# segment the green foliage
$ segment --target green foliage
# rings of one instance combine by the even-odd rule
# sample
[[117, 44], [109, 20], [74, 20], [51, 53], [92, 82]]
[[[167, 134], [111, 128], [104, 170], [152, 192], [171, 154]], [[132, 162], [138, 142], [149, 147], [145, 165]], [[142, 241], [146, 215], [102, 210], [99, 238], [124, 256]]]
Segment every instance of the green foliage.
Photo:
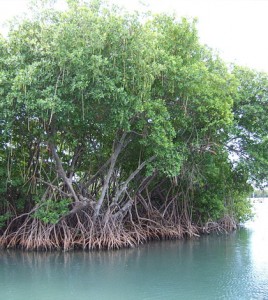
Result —
[[201, 219], [204, 222], [211, 220], [216, 220], [221, 218], [227, 214], [232, 215], [237, 222], [244, 221], [251, 217], [250, 213], [251, 209], [250, 202], [247, 200], [252, 192], [251, 184], [247, 183], [248, 175], [247, 170], [241, 165], [234, 166], [226, 160], [227, 153], [222, 153], [221, 156], [210, 156], [206, 154], [199, 162], [199, 166], [200, 170], [195, 178], [195, 182], [193, 188], [193, 207], [196, 217]]
[[0, 215], [0, 229], [4, 227], [6, 224], [6, 223], [11, 217], [12, 216], [11, 213], [8, 212], [2, 215]]
[[235, 123], [230, 135], [231, 137], [230, 149], [244, 164], [250, 172], [251, 180], [257, 185], [261, 185], [267, 181], [268, 159], [267, 146], [268, 118], [267, 120], [268, 108], [268, 78], [267, 74], [236, 66], [233, 70], [235, 77], [238, 82], [237, 88], [237, 92], [233, 108]]
[[268, 197], [268, 189], [266, 188], [262, 188], [264, 189], [259, 189], [257, 190], [255, 189], [252, 196], [255, 198], [261, 198]]
[[252, 205], [249, 198], [243, 197], [237, 197], [235, 202], [234, 205], [234, 214], [236, 219], [239, 223], [243, 223], [253, 218], [254, 216], [254, 214], [252, 210]]
[[202, 217], [203, 221], [216, 220], [220, 219], [224, 213], [225, 211], [223, 200], [223, 199], [219, 197], [219, 195], [209, 192], [205, 192], [199, 200], [199, 202], [196, 208], [197, 210], [198, 208], [198, 212]]
[[33, 216], [46, 224], [56, 224], [62, 216], [64, 216], [69, 210], [69, 206], [72, 201], [68, 198], [64, 198], [66, 199], [61, 199], [56, 201], [54, 200], [49, 199], [44, 202], [37, 202], [38, 206], [38, 207], [37, 211], [33, 213]]

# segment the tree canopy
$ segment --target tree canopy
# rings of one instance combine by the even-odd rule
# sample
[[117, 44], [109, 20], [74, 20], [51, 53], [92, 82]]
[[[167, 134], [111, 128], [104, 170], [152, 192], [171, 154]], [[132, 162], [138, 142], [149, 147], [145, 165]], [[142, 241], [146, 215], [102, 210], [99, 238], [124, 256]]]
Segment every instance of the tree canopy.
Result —
[[265, 184], [267, 180], [267, 97], [268, 75], [237, 66], [227, 66], [216, 53], [199, 42], [195, 21], [162, 14], [131, 14], [97, 1], [68, 1], [68, 9], [60, 12], [46, 1], [39, 2], [31, 16], [14, 23], [7, 36], [0, 39], [0, 228], [0, 244], [7, 247], [18, 246], [29, 249], [74, 248], [114, 248], [134, 245], [152, 238], [169, 238], [195, 235], [214, 229], [222, 230], [235, 228], [235, 223], [250, 217], [250, 207], [247, 197], [252, 189], [250, 183]]

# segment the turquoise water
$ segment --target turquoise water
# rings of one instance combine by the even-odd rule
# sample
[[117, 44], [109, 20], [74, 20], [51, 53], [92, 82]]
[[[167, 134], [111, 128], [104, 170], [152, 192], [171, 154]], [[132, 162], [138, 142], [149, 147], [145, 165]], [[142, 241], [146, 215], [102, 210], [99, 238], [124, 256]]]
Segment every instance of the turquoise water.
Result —
[[259, 216], [254, 223], [248, 223], [247, 227], [229, 235], [222, 235], [206, 236], [199, 239], [187, 241], [173, 241], [155, 242], [133, 249], [114, 251], [92, 252], [44, 253], [13, 251], [0, 251], [0, 299], [11, 300], [68, 300], [137, 299], [240, 299], [268, 299], [268, 202], [255, 205]]

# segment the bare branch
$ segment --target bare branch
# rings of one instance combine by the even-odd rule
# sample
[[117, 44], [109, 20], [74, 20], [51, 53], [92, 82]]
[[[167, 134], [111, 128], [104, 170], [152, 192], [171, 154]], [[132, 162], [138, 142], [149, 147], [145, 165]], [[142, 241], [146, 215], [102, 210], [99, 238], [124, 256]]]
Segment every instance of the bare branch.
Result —
[[106, 176], [104, 180], [104, 184], [103, 186], [101, 195], [95, 207], [94, 220], [98, 217], [100, 209], [104, 200], [107, 190], [109, 186], [110, 179], [113, 173], [116, 162], [117, 159], [124, 145], [124, 142], [127, 134], [128, 133], [124, 132], [120, 140], [117, 145], [116, 149], [114, 151], [111, 157], [111, 160], [110, 167]]
[[68, 178], [63, 168], [62, 163], [60, 159], [56, 150], [55, 144], [50, 141], [49, 144], [49, 146], [51, 150], [53, 157], [55, 160], [57, 168], [57, 172], [58, 174], [63, 180], [68, 187], [75, 201], [75, 202], [79, 202], [79, 200], [73, 188], [72, 184], [71, 179]]

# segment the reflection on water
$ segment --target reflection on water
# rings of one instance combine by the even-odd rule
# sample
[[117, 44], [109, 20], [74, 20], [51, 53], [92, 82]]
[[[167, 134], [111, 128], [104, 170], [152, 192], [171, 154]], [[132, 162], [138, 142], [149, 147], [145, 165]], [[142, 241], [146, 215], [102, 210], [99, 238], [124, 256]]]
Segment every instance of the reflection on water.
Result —
[[259, 285], [263, 289], [265, 297], [260, 299], [268, 299], [268, 287], [267, 289], [268, 283], [268, 199], [261, 202], [254, 203], [254, 209], [256, 215], [253, 222], [248, 222], [246, 225], [252, 232], [250, 240], [251, 257], [253, 270], [254, 279]]
[[81, 300], [88, 299], [98, 300], [107, 299], [187, 299], [268, 299], [268, 202], [256, 205], [258, 217], [254, 223], [248, 223], [247, 227], [229, 235], [206, 236], [199, 239], [188, 241], [175, 241], [155, 242], [133, 249], [126, 249], [118, 251], [89, 252], [45, 253], [14, 251], [0, 251], [0, 299], [15, 300], [42, 300], [49, 299], [64, 300], [77, 299]]

